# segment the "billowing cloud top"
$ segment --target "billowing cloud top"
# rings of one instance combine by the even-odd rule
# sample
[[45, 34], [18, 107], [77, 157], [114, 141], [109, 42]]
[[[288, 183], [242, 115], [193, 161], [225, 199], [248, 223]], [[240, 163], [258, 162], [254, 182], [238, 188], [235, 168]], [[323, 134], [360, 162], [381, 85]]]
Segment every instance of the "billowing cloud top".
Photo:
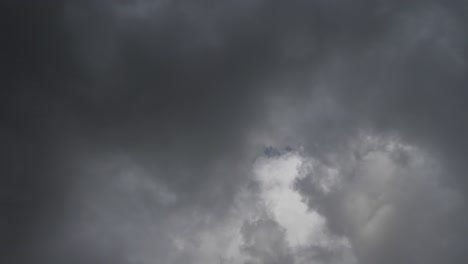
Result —
[[7, 1], [0, 2], [2, 71], [1, 86], [0, 257], [0, 263], [18, 263], [227, 264], [283, 264], [468, 263], [467, 167], [468, 103], [467, 55], [468, 4], [460, 0], [329, 1], [273, 0], [208, 1], [162, 0], [83, 0]]

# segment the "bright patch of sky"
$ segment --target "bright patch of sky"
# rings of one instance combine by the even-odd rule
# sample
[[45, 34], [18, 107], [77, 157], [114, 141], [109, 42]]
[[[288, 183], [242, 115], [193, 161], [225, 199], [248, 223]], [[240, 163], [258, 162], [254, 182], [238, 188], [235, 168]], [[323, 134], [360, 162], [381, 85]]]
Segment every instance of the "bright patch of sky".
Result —
[[294, 182], [299, 177], [298, 168], [302, 164], [302, 159], [299, 155], [293, 154], [285, 154], [285, 155], [273, 158], [263, 158], [257, 161], [255, 168], [255, 175], [261, 186], [261, 197], [279, 224], [286, 229], [286, 234], [288, 241], [293, 248], [299, 246], [305, 246], [310, 243], [312, 237], [320, 238], [325, 220], [320, 215], [315, 212], [308, 209], [306, 204], [302, 200], [300, 195], [294, 188]]

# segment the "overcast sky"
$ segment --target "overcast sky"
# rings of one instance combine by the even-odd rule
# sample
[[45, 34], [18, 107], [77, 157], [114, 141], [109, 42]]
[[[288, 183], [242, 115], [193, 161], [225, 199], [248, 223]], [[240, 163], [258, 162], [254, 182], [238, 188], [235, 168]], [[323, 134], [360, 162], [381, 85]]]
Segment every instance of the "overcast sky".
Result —
[[0, 263], [23, 264], [330, 264], [468, 264], [468, 34], [468, 2], [461, 0], [132, 0], [4, 0], [0, 4], [1, 53], [0, 106]]

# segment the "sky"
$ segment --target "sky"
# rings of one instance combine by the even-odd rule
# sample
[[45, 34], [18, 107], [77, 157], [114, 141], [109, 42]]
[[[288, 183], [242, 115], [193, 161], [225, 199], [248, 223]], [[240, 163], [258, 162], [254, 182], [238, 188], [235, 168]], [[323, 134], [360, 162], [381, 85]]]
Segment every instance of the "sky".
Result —
[[468, 4], [461, 0], [196, 0], [5, 0], [0, 3], [1, 54], [0, 105], [0, 263], [37, 264], [361, 264], [410, 264], [468, 263], [468, 140], [468, 63]]

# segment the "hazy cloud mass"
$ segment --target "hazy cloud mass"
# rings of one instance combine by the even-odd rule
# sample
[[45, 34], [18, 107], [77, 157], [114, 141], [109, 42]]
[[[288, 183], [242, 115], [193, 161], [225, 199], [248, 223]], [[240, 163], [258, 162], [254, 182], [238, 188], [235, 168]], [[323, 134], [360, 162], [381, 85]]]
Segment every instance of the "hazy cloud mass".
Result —
[[0, 263], [23, 264], [355, 264], [468, 264], [468, 37], [468, 2], [460, 0], [263, 0], [214, 1], [206, 0], [5, 0], [0, 3], [1, 52], [0, 103]]

